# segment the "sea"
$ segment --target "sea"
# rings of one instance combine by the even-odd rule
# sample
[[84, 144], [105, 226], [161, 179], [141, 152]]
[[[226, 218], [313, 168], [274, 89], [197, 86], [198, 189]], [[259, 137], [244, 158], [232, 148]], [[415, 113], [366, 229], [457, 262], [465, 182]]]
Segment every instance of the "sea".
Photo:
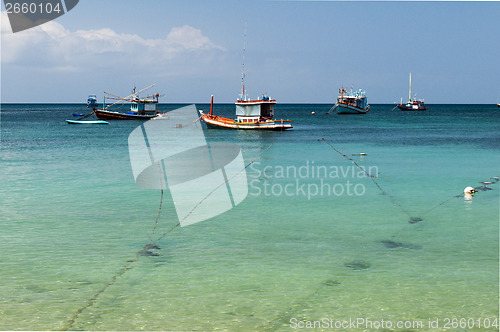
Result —
[[[109, 125], [68, 125], [65, 119], [75, 119], [73, 113], [88, 113], [84, 104], [2, 104], [0, 122], [0, 330], [183, 331], [294, 331], [298, 330], [341, 331], [499, 331], [500, 109], [494, 105], [430, 105], [429, 111], [401, 112], [391, 104], [372, 105], [369, 113], [362, 115], [327, 114], [332, 104], [276, 104], [275, 118], [292, 120], [293, 130], [271, 132], [211, 129], [197, 121], [208, 143], [221, 142], [239, 145], [243, 159], [241, 173], [246, 175], [246, 196], [224, 212], [182, 228], [170, 190], [142, 188], [135, 183], [128, 143], [133, 130], [141, 127], [141, 121], [110, 121]], [[215, 104], [213, 113], [234, 118], [235, 104]], [[162, 104], [161, 109], [168, 112], [187, 105]], [[477, 193], [464, 196], [464, 188], [471, 186]], [[196, 109], [208, 110], [210, 105], [196, 104]]]

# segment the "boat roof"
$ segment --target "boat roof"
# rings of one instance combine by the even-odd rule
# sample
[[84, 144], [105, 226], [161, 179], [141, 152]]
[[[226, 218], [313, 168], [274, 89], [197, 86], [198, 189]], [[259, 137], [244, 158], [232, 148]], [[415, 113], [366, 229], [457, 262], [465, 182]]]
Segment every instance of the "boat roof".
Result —
[[276, 102], [276, 100], [237, 100], [235, 104], [241, 105], [245, 105], [262, 104], [275, 104]]

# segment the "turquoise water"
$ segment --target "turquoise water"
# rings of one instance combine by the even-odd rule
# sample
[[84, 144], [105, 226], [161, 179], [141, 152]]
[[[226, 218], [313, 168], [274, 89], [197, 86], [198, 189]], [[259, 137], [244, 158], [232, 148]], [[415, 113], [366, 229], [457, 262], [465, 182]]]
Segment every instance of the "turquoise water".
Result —
[[[158, 256], [142, 256], [130, 263], [149, 240], [160, 206], [160, 191], [141, 189], [134, 182], [127, 147], [128, 136], [140, 123], [133, 121], [112, 122], [107, 126], [70, 126], [63, 121], [85, 110], [82, 105], [2, 105], [1, 121], [0, 188], [1, 205], [0, 224], [0, 330], [177, 330], [292, 331], [295, 323], [327, 319], [338, 321], [356, 320], [422, 322], [422, 328], [379, 328], [361, 325], [354, 330], [443, 330], [447, 318], [474, 318], [474, 324], [457, 330], [498, 330], [499, 327], [479, 328], [479, 323], [499, 318], [499, 220], [500, 182], [487, 186], [493, 190], [479, 191], [470, 201], [461, 196], [464, 188], [500, 175], [500, 110], [493, 105], [431, 105], [430, 111], [417, 113], [392, 111], [393, 105], [374, 105], [368, 115], [324, 115], [331, 105], [276, 105], [276, 116], [293, 120], [294, 129], [286, 132], [254, 132], [205, 129], [206, 140], [234, 142], [241, 146], [248, 168], [249, 194], [243, 202], [224, 214], [188, 227], [178, 227], [156, 242]], [[170, 195], [166, 191], [154, 239], [158, 239], [178, 222]], [[215, 105], [219, 115], [232, 116], [235, 105]], [[353, 161], [377, 177], [363, 177]], [[439, 328], [429, 327], [429, 320], [439, 319]], [[164, 109], [173, 109], [182, 105], [163, 105]], [[422, 219], [410, 224], [410, 218]], [[209, 105], [196, 105], [203, 110]]]

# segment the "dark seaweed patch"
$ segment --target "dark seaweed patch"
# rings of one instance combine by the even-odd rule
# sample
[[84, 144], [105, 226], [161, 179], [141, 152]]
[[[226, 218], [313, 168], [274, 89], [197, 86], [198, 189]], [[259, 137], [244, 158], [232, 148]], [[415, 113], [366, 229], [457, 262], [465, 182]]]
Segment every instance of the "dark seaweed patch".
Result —
[[371, 264], [365, 261], [359, 260], [354, 260], [356, 261], [352, 261], [344, 263], [344, 266], [350, 268], [354, 270], [365, 270], [371, 267]]
[[393, 249], [401, 248], [406, 249], [422, 249], [422, 247], [421, 245], [417, 245], [399, 242], [397, 242], [390, 240], [382, 240], [381, 243], [383, 243], [386, 248]]
[[410, 218], [408, 222], [412, 224], [415, 223], [417, 223], [423, 220], [422, 218], [418, 217], [410, 217]]

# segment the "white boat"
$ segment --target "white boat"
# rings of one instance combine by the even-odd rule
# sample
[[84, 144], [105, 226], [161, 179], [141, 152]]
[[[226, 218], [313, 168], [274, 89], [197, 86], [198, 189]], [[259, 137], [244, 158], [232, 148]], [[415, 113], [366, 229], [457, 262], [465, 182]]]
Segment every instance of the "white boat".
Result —
[[405, 104], [404, 105], [401, 98], [401, 102], [397, 107], [402, 111], [420, 111], [429, 109], [431, 107], [426, 107], [424, 103], [424, 100], [416, 100], [416, 98], [415, 97], [412, 101], [411, 96], [411, 74], [410, 72], [409, 81], [409, 99], [407, 103]]
[[334, 106], [328, 113], [332, 111], [337, 109], [338, 114], [363, 114], [367, 113], [370, 109], [370, 105], [368, 105], [367, 99], [365, 91], [360, 89], [356, 91], [351, 90], [348, 94], [344, 87], [338, 90], [340, 94], [337, 98], [336, 104]]
[[65, 121], [69, 124], [109, 124], [109, 122], [101, 120], [67, 120]]

